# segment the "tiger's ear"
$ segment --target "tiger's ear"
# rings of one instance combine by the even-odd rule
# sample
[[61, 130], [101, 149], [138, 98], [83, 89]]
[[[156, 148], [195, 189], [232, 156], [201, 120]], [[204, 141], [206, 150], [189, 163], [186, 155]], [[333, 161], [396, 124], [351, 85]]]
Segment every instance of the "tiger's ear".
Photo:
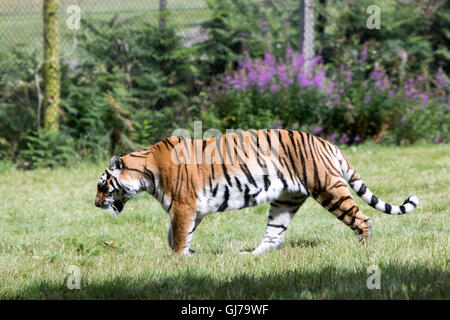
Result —
[[110, 165], [110, 169], [114, 171], [118, 170], [118, 171], [122, 170], [124, 166], [123, 163], [122, 158], [121, 158], [117, 156], [113, 156], [111, 159]]

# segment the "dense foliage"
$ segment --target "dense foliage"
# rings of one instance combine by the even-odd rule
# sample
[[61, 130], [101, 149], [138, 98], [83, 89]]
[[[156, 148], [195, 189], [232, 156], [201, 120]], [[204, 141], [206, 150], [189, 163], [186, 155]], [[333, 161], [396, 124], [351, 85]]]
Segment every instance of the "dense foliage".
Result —
[[450, 37], [447, 26], [450, 22], [449, 4], [437, 0], [433, 6], [417, 1], [406, 5], [396, 1], [379, 1], [383, 9], [381, 30], [366, 28], [368, 1], [319, 1], [316, 7], [316, 57], [308, 62], [298, 51], [298, 0], [276, 1], [210, 0], [211, 18], [202, 24], [208, 39], [189, 47], [184, 45], [183, 39], [170, 23], [163, 29], [147, 23], [133, 24], [117, 17], [108, 22], [84, 22], [85, 32], [78, 37], [78, 47], [72, 55], [62, 59], [61, 110], [61, 128], [57, 136], [40, 130], [42, 111], [39, 107], [40, 79], [39, 59], [36, 54], [18, 48], [0, 53], [0, 158], [10, 158], [23, 167], [64, 165], [72, 159], [104, 157], [114, 153], [123, 153], [170, 136], [175, 128], [183, 127], [192, 130], [194, 120], [203, 120], [203, 129], [216, 128], [223, 132], [227, 129], [277, 127], [306, 130], [326, 137], [338, 144], [360, 143], [367, 140], [404, 145], [422, 140], [435, 143], [450, 142], [450, 114], [448, 78], [449, 54], [446, 44]]
[[277, 123], [282, 127], [305, 130], [326, 136], [330, 140], [337, 143], [359, 143], [368, 139], [406, 144], [417, 142], [421, 138], [430, 141], [441, 141], [441, 137], [446, 137], [448, 142], [450, 117], [447, 84], [442, 75], [436, 75], [434, 79], [427, 79], [423, 76], [396, 79], [388, 74], [380, 67], [367, 65], [365, 48], [363, 48], [356, 62], [339, 68], [327, 75], [323, 65], [319, 64], [320, 56], [313, 58], [308, 64], [303, 56], [288, 50], [286, 61], [278, 61], [269, 53], [262, 59], [241, 61], [239, 68], [231, 74], [225, 76], [216, 84], [214, 94], [216, 98], [213, 106], [221, 122], [220, 127], [270, 127]]

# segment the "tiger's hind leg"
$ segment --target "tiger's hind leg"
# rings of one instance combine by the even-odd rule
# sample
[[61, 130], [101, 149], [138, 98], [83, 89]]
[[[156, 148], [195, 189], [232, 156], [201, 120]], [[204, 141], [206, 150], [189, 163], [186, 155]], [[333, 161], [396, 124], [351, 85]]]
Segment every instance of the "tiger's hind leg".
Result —
[[371, 240], [372, 228], [371, 220], [366, 216], [363, 213], [358, 207], [353, 198], [346, 184], [344, 183], [335, 183], [331, 188], [315, 196], [315, 199], [324, 207], [353, 230], [361, 243], [366, 243]]
[[268, 251], [278, 249], [284, 242], [285, 233], [294, 215], [307, 198], [304, 194], [298, 193], [284, 193], [280, 198], [271, 202], [270, 207], [267, 226], [265, 236], [259, 245], [252, 253], [256, 255]]

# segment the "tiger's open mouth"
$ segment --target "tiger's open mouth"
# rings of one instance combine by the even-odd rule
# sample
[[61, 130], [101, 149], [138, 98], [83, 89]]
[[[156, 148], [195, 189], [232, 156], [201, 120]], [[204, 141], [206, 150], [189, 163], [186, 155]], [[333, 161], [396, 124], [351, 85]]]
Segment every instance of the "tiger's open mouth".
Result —
[[115, 200], [113, 204], [113, 208], [114, 206], [119, 213], [123, 210], [123, 208], [124, 206], [122, 201], [118, 200]]
[[109, 205], [104, 207], [104, 208], [111, 216], [116, 217], [120, 215], [122, 211], [124, 206], [122, 202], [120, 200], [116, 200], [111, 204]]

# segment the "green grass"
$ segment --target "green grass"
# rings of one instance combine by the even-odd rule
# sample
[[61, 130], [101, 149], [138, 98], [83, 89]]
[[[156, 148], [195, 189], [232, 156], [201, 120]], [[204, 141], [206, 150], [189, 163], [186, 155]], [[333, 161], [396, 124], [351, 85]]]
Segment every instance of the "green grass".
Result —
[[[214, 214], [205, 218], [196, 233], [192, 247], [199, 253], [192, 257], [174, 256], [165, 241], [169, 222], [168, 216], [150, 196], [142, 195], [128, 203], [123, 215], [115, 220], [94, 206], [96, 183], [106, 164], [81, 163], [70, 168], [42, 169], [31, 171], [16, 170], [6, 163], [0, 164], [0, 298], [37, 299], [109, 299], [327, 299], [450, 299], [449, 255], [450, 155], [448, 145], [403, 147], [366, 146], [344, 150], [370, 188], [383, 200], [399, 205], [410, 194], [416, 194], [422, 203], [415, 211], [403, 216], [390, 216], [376, 211], [358, 199], [361, 208], [373, 221], [373, 241], [367, 246], [360, 246], [351, 230], [312, 200], [308, 200], [293, 220], [283, 249], [259, 256], [239, 255], [241, 250], [254, 248], [263, 237], [268, 205], [245, 210]], [[381, 272], [381, 290], [370, 290], [366, 287], [367, 267], [377, 265]], [[69, 275], [67, 270], [73, 264], [81, 269], [81, 290], [69, 290], [66, 285]], [[103, 246], [105, 241], [116, 242], [118, 247]]]

